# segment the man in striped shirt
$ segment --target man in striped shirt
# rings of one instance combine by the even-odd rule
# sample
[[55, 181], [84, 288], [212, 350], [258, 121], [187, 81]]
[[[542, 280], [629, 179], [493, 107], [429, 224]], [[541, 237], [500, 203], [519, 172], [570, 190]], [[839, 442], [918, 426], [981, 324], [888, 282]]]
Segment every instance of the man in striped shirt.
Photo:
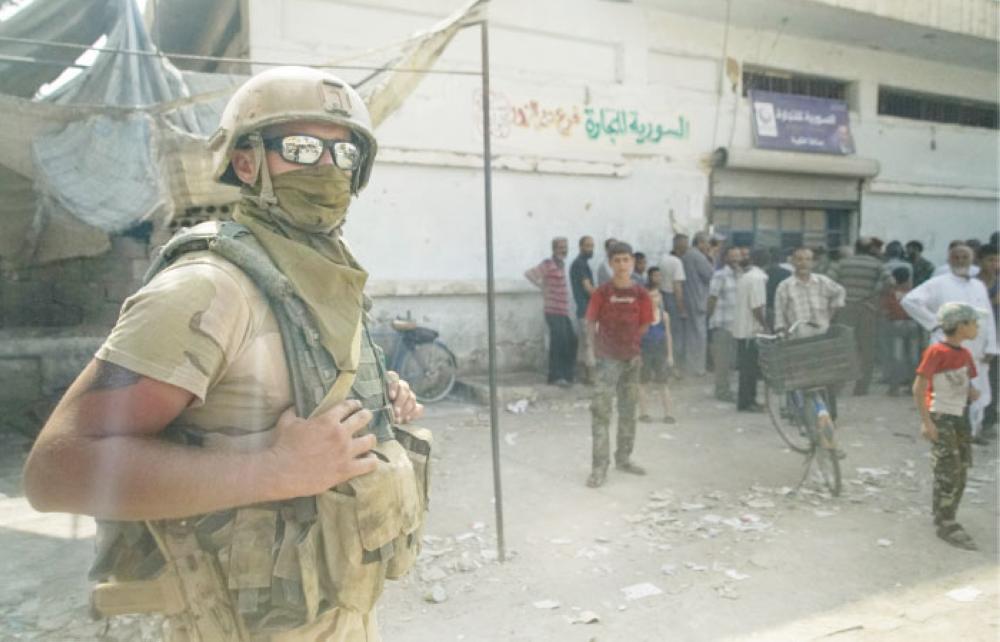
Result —
[[854, 395], [868, 395], [872, 377], [876, 344], [876, 327], [878, 322], [879, 302], [883, 291], [888, 284], [888, 274], [883, 263], [876, 255], [880, 247], [874, 239], [863, 237], [857, 241], [854, 255], [843, 260], [828, 274], [846, 290], [846, 303], [844, 308], [837, 316], [837, 322], [853, 327], [860, 367], [859, 379], [855, 383]]
[[565, 387], [569, 386], [573, 381], [577, 347], [577, 339], [570, 316], [570, 298], [567, 283], [565, 260], [568, 253], [568, 241], [564, 236], [552, 239], [552, 256], [525, 272], [525, 277], [543, 292], [544, 314], [550, 333], [548, 383]]

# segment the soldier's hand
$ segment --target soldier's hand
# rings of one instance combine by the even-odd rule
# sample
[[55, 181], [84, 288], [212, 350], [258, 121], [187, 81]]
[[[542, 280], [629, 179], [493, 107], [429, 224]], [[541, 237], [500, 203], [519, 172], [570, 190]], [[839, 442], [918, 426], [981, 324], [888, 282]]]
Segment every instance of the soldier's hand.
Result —
[[393, 371], [387, 371], [388, 384], [387, 389], [388, 398], [393, 405], [393, 413], [397, 423], [404, 424], [420, 418], [423, 414], [424, 406], [418, 402], [415, 394], [406, 381], [400, 379], [399, 375]]
[[974, 387], [970, 387], [969, 394], [969, 400], [973, 402], [977, 401], [981, 395], [980, 391]]
[[922, 425], [921, 434], [924, 438], [932, 442], [936, 442], [938, 438], [938, 432], [936, 427], [934, 423], [925, 421]]
[[275, 440], [269, 451], [278, 493], [284, 498], [314, 495], [353, 478], [373, 471], [378, 463], [371, 451], [377, 445], [374, 434], [358, 435], [372, 419], [372, 412], [362, 408], [360, 401], [347, 400], [337, 404], [327, 412], [311, 419], [304, 419], [297, 416], [291, 407], [280, 416], [275, 429]]

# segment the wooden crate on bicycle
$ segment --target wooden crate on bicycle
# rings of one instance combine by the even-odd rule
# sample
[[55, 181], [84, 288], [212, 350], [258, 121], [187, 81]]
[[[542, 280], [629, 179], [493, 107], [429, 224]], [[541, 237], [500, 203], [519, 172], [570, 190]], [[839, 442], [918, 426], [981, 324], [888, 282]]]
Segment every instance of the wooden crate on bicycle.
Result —
[[858, 378], [858, 365], [853, 331], [850, 327], [842, 325], [832, 325], [826, 334], [807, 338], [768, 341], [758, 343], [760, 369], [767, 384], [777, 391], [796, 390], [842, 383]]

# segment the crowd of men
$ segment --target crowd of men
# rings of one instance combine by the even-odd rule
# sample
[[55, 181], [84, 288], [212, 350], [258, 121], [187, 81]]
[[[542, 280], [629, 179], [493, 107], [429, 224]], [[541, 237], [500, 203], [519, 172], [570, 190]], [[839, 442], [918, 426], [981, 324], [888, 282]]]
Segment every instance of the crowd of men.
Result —
[[[936, 312], [945, 302], [964, 302], [991, 317], [967, 346], [980, 366], [974, 385], [981, 395], [969, 410], [975, 442], [996, 438], [997, 402], [998, 237], [995, 232], [988, 241], [956, 240], [949, 245], [947, 263], [936, 267], [924, 257], [921, 241], [886, 243], [875, 237], [861, 237], [852, 248], [794, 248], [790, 249], [737, 247], [702, 232], [691, 235], [675, 234], [670, 250], [657, 257], [655, 265], [643, 252], [633, 252], [633, 283], [655, 293], [669, 342], [670, 379], [699, 378], [712, 371], [716, 399], [735, 403], [737, 411], [762, 411], [758, 395], [757, 334], [787, 331], [794, 326], [798, 337], [824, 334], [834, 322], [853, 328], [859, 366], [852, 393], [867, 396], [877, 381], [884, 382], [887, 395], [895, 396], [910, 389], [922, 350], [939, 335]], [[594, 373], [588, 364], [594, 349], [586, 321], [591, 297], [597, 288], [613, 279], [613, 266], [606, 260], [593, 267], [595, 239], [586, 235], [579, 239], [579, 252], [567, 269], [568, 241], [564, 237], [552, 240], [553, 254], [525, 274], [542, 289], [550, 335], [548, 382], [559, 386], [594, 383]], [[650, 361], [648, 340], [642, 341], [642, 361]], [[610, 237], [605, 242], [606, 256], [619, 241]], [[669, 407], [669, 394], [664, 387], [665, 406]], [[830, 409], [836, 415], [834, 394]]]

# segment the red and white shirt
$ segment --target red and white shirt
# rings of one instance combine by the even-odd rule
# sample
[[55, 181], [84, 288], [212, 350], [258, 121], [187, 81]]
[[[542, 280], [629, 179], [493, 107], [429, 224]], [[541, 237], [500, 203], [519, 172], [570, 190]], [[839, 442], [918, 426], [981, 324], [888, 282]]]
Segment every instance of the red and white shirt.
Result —
[[975, 363], [970, 350], [960, 346], [956, 347], [944, 342], [933, 343], [926, 349], [916, 372], [930, 380], [926, 395], [926, 405], [931, 412], [962, 416], [968, 401], [971, 380], [975, 378], [977, 374]]

